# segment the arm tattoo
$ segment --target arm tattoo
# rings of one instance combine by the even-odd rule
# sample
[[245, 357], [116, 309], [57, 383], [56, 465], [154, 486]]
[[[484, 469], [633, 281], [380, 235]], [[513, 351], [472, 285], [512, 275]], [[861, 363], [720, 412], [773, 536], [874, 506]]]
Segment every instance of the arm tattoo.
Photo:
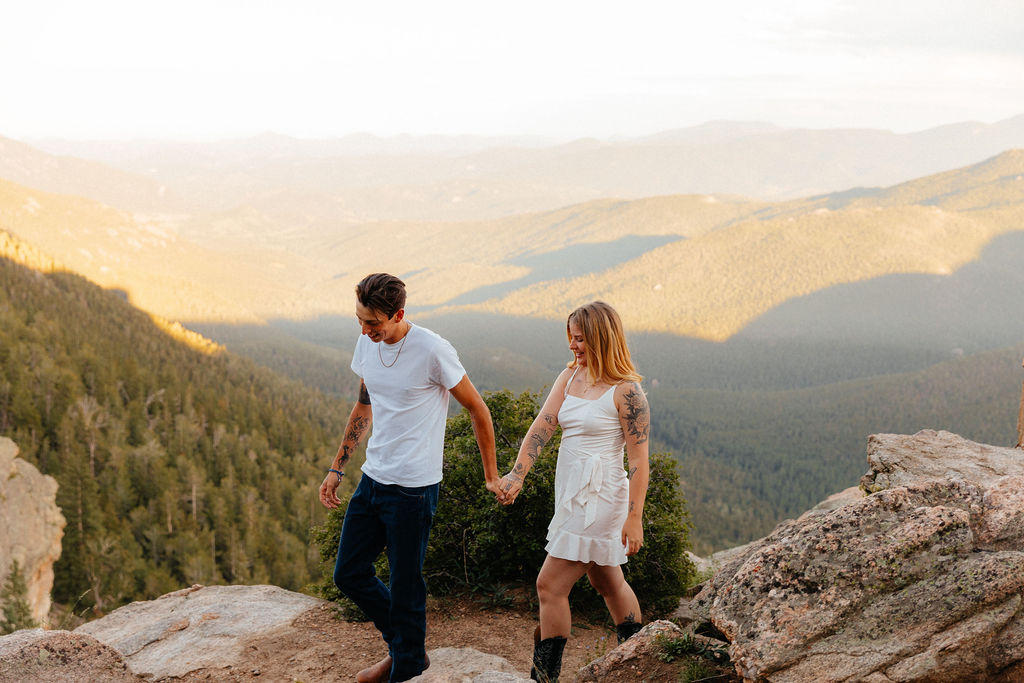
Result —
[[635, 506], [635, 501], [630, 501], [628, 509], [628, 512], [632, 512], [634, 510]]
[[347, 463], [350, 458], [351, 453], [351, 449], [348, 444], [344, 444], [341, 449], [342, 453], [339, 462], [339, 466], [343, 466]]
[[638, 468], [636, 466], [632, 466], [634, 467], [631, 467], [627, 475], [627, 480], [631, 480]]
[[625, 415], [626, 427], [628, 434], [635, 437], [637, 444], [645, 443], [648, 439], [650, 424], [649, 407], [638, 384], [634, 383], [624, 395], [626, 413]]
[[529, 435], [529, 439], [530, 445], [527, 453], [531, 461], [535, 461], [542, 451], [544, 447], [550, 439], [554, 431], [547, 428], [541, 428]]
[[357, 444], [361, 439], [363, 435], [368, 428], [370, 423], [369, 418], [358, 416], [351, 421], [350, 428], [345, 437], [347, 440], [351, 440]]
[[539, 417], [547, 426], [538, 425], [535, 423], [530, 429], [526, 438], [529, 443], [527, 454], [530, 458], [531, 462], [535, 461], [542, 451], [544, 447], [553, 435], [558, 424], [556, 415], [548, 413], [542, 413]]
[[360, 387], [358, 401], [360, 404], [369, 405], [372, 403], [371, 402], [369, 394], [364, 383], [361, 382]]

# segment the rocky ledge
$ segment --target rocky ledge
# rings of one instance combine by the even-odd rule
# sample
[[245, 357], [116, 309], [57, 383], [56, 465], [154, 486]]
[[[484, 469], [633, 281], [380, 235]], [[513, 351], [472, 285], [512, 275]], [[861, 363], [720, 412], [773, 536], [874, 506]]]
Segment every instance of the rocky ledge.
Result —
[[769, 535], [730, 557], [696, 597], [692, 608], [726, 636], [735, 668], [745, 679], [772, 681], [862, 681], [873, 683], [904, 681], [1024, 681], [1024, 523], [1024, 451], [975, 443], [948, 432], [923, 431], [913, 435], [874, 435], [868, 441], [869, 472], [861, 479], [862, 494], [832, 509], [817, 510], [781, 524]]
[[[1024, 451], [974, 443], [949, 432], [924, 431], [914, 435], [874, 435], [868, 441], [869, 470], [858, 489], [843, 491], [795, 520], [784, 521], [769, 536], [712, 558], [716, 573], [677, 614], [693, 622], [681, 630], [670, 621], [650, 624], [636, 637], [577, 672], [563, 671], [563, 680], [676, 680], [678, 673], [659, 668], [659, 639], [686, 637], [699, 646], [727, 650], [738, 675], [750, 681], [795, 682], [863, 681], [867, 683], [1024, 680]], [[131, 604], [73, 632], [30, 630], [0, 638], [0, 680], [39, 681], [154, 680], [303, 680], [309, 682], [335, 680], [336, 644], [313, 636], [318, 614], [331, 609], [328, 603], [270, 586], [224, 586], [186, 589], [149, 602]], [[430, 651], [432, 664], [421, 681], [526, 681], [526, 677], [500, 658], [470, 649], [444, 648]], [[706, 642], [694, 632], [724, 638]]]

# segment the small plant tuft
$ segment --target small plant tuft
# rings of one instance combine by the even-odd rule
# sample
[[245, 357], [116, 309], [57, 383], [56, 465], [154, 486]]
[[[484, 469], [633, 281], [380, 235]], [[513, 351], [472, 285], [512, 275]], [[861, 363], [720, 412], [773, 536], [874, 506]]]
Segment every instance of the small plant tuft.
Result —
[[678, 637], [672, 637], [661, 634], [655, 637], [655, 643], [658, 650], [658, 656], [662, 661], [669, 663], [679, 659], [696, 656], [719, 665], [730, 663], [728, 651], [724, 646], [713, 645], [688, 633]]
[[6, 635], [22, 629], [35, 628], [38, 624], [32, 615], [31, 607], [28, 601], [28, 593], [27, 584], [18, 561], [14, 560], [11, 565], [9, 573], [0, 592], [0, 609], [3, 615], [0, 619], [0, 635]]

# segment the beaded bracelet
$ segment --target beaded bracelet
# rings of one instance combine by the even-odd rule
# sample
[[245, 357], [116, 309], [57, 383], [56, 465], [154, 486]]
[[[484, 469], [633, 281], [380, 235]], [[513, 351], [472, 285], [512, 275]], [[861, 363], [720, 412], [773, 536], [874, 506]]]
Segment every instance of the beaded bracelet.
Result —
[[344, 472], [341, 471], [336, 469], [330, 468], [329, 467], [328, 472], [332, 472], [337, 474], [339, 477], [339, 482], [344, 476]]

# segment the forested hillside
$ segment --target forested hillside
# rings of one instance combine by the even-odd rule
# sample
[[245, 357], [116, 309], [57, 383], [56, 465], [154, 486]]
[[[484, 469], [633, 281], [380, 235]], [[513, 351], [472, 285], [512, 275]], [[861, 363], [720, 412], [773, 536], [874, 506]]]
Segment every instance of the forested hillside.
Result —
[[119, 294], [101, 289], [78, 275], [51, 269], [53, 264], [30, 247], [0, 232], [0, 432], [17, 442], [22, 456], [59, 482], [58, 501], [67, 521], [53, 592], [56, 601], [104, 610], [129, 600], [150, 598], [191, 583], [269, 583], [297, 590], [308, 583], [317, 569], [317, 553], [309, 548], [309, 528], [324, 517], [315, 492], [335, 448], [349, 410], [345, 404], [262, 368], [195, 335], [130, 307]]
[[944, 362], [915, 372], [846, 381], [813, 388], [785, 391], [736, 392], [650, 388], [653, 442], [680, 458], [683, 487], [695, 525], [694, 547], [699, 553], [732, 546], [767, 534], [778, 520], [797, 516], [832, 493], [857, 484], [866, 467], [866, 438], [873, 433], [914, 433], [922, 429], [948, 430], [979, 442], [1012, 447], [1016, 442], [1016, 422], [1021, 388], [1023, 343], [1008, 348]]

